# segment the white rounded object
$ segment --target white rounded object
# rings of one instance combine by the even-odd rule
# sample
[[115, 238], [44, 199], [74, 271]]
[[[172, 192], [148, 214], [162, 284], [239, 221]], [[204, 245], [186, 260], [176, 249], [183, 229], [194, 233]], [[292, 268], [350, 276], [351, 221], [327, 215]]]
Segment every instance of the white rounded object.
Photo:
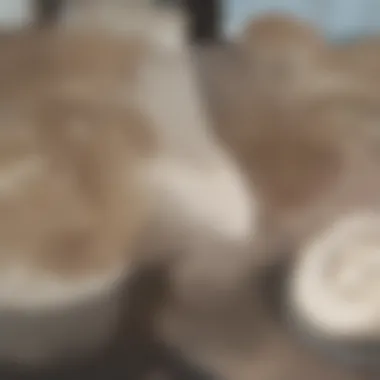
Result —
[[367, 213], [349, 215], [339, 219], [307, 245], [301, 253], [290, 279], [288, 291], [288, 304], [295, 319], [318, 335], [324, 335], [332, 339], [355, 341], [372, 341], [380, 338], [380, 215]]

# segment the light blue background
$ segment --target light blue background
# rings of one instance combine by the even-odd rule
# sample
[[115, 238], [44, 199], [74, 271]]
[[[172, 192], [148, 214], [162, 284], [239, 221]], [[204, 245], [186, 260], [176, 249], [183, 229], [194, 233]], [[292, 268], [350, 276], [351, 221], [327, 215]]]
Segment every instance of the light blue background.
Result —
[[225, 3], [225, 32], [229, 35], [237, 33], [247, 18], [264, 11], [275, 10], [290, 12], [310, 20], [323, 29], [330, 38], [343, 38], [363, 34], [370, 34], [376, 32], [380, 32], [380, 0], [223, 0]]

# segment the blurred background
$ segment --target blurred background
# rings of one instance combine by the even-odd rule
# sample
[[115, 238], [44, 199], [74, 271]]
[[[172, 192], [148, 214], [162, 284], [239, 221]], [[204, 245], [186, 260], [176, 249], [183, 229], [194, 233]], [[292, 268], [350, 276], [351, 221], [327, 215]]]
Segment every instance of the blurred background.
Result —
[[[373, 49], [375, 60], [370, 50], [364, 62], [359, 62], [356, 68], [356, 59], [351, 66], [341, 68], [339, 64], [344, 61], [338, 53], [329, 51], [319, 54], [318, 44], [315, 52], [312, 45], [304, 60], [301, 54], [300, 67], [296, 59], [294, 71], [291, 55], [297, 53], [297, 45], [294, 51], [281, 41], [279, 55], [274, 54], [274, 65], [269, 64], [272, 58], [270, 49], [259, 49], [259, 54], [252, 54], [260, 64], [247, 69], [242, 63], [250, 64], [250, 50], [247, 50], [247, 60], [239, 61], [239, 49], [231, 49], [228, 44], [220, 49], [208, 46], [204, 49], [194, 49], [200, 64], [198, 69], [202, 79], [202, 88], [208, 96], [211, 112], [220, 133], [233, 149], [242, 162], [246, 159], [245, 152], [251, 153], [244, 148], [251, 143], [249, 133], [251, 125], [257, 125], [264, 130], [267, 124], [282, 128], [305, 106], [321, 99], [332, 108], [327, 107], [326, 117], [330, 117], [329, 110], [338, 111], [337, 115], [342, 115], [344, 121], [357, 117], [354, 127], [358, 126], [368, 130], [368, 137], [372, 131], [372, 125], [380, 125], [380, 100], [378, 80], [380, 76], [380, 44], [376, 43]], [[210, 349], [202, 347], [207, 353], [205, 357], [222, 371], [229, 374], [232, 380], [251, 380], [253, 375], [256, 380], [302, 380], [306, 378], [312, 380], [371, 380], [379, 377], [367, 377], [345, 368], [330, 366], [330, 362], [321, 362], [318, 356], [307, 351], [293, 339], [280, 315], [280, 299], [282, 295], [282, 282], [289, 262], [292, 258], [286, 246], [283, 260], [277, 262], [266, 271], [261, 266], [255, 273], [255, 294], [253, 298], [250, 287], [247, 292], [252, 305], [247, 302], [241, 309], [225, 305], [234, 312], [232, 317], [218, 312], [218, 317], [223, 321], [216, 325], [215, 320], [207, 315], [202, 321], [203, 314], [195, 324], [202, 346], [207, 346], [208, 330], [213, 334], [215, 325], [216, 346], [222, 340], [230, 346], [230, 340], [244, 346], [244, 355], [236, 348], [236, 356], [227, 357], [223, 351], [219, 358], [219, 352], [214, 352], [213, 341], [210, 345]], [[328, 39], [335, 41], [348, 40], [354, 37], [380, 33], [380, 0], [118, 0], [130, 4], [153, 3], [158, 6], [181, 6], [190, 16], [190, 35], [193, 42], [214, 42], [224, 36], [233, 40], [250, 19], [269, 11], [278, 11], [292, 14], [309, 21], [322, 31]], [[264, 191], [268, 187], [280, 190], [273, 192], [267, 191], [269, 203], [279, 195], [283, 197], [285, 206], [280, 202], [273, 207], [283, 219], [283, 225], [290, 220], [292, 234], [302, 223], [300, 237], [308, 227], [304, 220], [314, 222], [314, 209], [305, 207], [305, 218], [302, 210], [304, 206], [302, 196], [311, 194], [310, 199], [314, 199], [314, 182], [310, 181], [312, 188], [308, 185], [308, 178], [322, 178], [317, 182], [330, 181], [330, 177], [324, 177], [325, 173], [330, 174], [330, 155], [324, 160], [324, 139], [322, 139], [322, 161], [319, 156], [319, 147], [317, 142], [316, 160], [321, 161], [321, 165], [314, 165], [314, 155], [309, 159], [306, 151], [313, 151], [314, 137], [301, 137], [300, 153], [290, 154], [289, 166], [296, 167], [296, 175], [282, 176], [276, 165], [266, 165], [269, 156], [262, 150], [264, 158], [258, 157], [264, 164], [257, 169], [248, 159], [244, 163], [262, 182]], [[152, 369], [171, 368], [173, 373], [180, 373], [175, 379], [186, 380], [201, 380], [200, 374], [191, 366], [189, 371], [188, 363], [182, 363], [176, 355], [162, 349], [161, 342], [151, 341], [150, 332], [141, 331], [151, 320], [153, 313], [145, 304], [155, 304], [157, 299], [161, 300], [151, 288], [151, 274], [142, 279], [149, 284], [144, 288], [136, 286], [135, 296], [138, 306], [128, 308], [138, 315], [130, 318], [127, 335], [124, 331], [122, 337], [129, 335], [130, 339], [125, 348], [130, 356], [121, 351], [121, 357], [115, 359], [112, 351], [110, 365], [99, 361], [91, 371], [90, 379], [122, 379], [141, 380], [135, 376], [127, 377], [123, 371], [130, 367], [151, 365]], [[59, 15], [61, 7], [68, 3], [84, 2], [107, 3], [108, 0], [0, 0], [0, 34], [20, 30], [37, 22], [41, 26], [54, 22], [55, 17]], [[289, 105], [287, 113], [271, 114], [258, 114], [261, 119], [255, 119], [255, 115], [250, 110], [259, 111], [263, 101]], [[289, 190], [301, 199], [300, 208], [291, 209], [288, 220], [286, 199]], [[358, 181], [353, 173], [353, 183], [366, 183], [368, 173], [364, 170], [363, 177], [359, 176]], [[330, 217], [329, 200], [334, 207], [337, 202], [336, 196], [332, 195], [327, 202], [327, 216]], [[376, 187], [368, 180], [369, 186], [378, 197], [380, 185], [376, 182]], [[276, 153], [278, 140], [274, 137], [274, 143], [267, 150]], [[330, 67], [329, 52], [339, 63]], [[117, 378], [110, 374], [110, 367], [121, 374]], [[292, 49], [297, 43], [290, 38], [289, 42]], [[281, 138], [287, 138], [288, 132], [278, 134]], [[273, 160], [282, 163], [281, 154]], [[191, 342], [196, 341], [198, 337], [194, 338], [190, 328]], [[139, 314], [149, 315], [146, 322]], [[363, 191], [367, 201], [367, 192], [360, 188], [357, 192]], [[352, 55], [355, 59], [358, 55], [354, 49]], [[73, 375], [69, 379], [84, 377]], [[284, 56], [285, 66], [280, 66]], [[287, 149], [293, 151], [291, 142]], [[276, 66], [276, 59], [280, 60], [280, 65]], [[363, 87], [366, 96], [361, 97]], [[265, 174], [260, 178], [261, 168]], [[251, 347], [251, 342], [260, 344]], [[259, 97], [268, 93], [270, 97]], [[304, 153], [306, 158], [304, 167], [303, 160]], [[351, 82], [353, 72], [356, 76]], [[368, 177], [374, 177], [370, 171]], [[353, 194], [357, 190], [353, 185]], [[112, 17], [112, 28], [115, 21]], [[366, 70], [369, 66], [374, 70]], [[274, 46], [275, 53], [278, 46]], [[139, 367], [136, 371], [142, 371]]]
[[376, 0], [267, 0], [224, 0], [225, 13], [224, 28], [227, 34], [234, 34], [239, 31], [242, 25], [253, 15], [272, 10], [290, 12], [302, 18], [309, 20], [317, 26], [323, 29], [328, 37], [335, 39], [343, 39], [358, 35], [371, 34], [380, 31], [380, 1]]
[[[208, 20], [209, 28], [211, 23], [212, 14], [217, 13], [220, 18], [220, 29], [228, 36], [236, 34], [250, 17], [266, 11], [276, 10], [289, 12], [308, 20], [324, 30], [327, 36], [333, 39], [343, 39], [359, 35], [372, 34], [380, 31], [380, 1], [375, 0], [247, 0], [152, 0], [150, 1], [163, 4], [173, 4], [183, 1], [193, 9], [197, 9], [199, 14], [204, 14], [203, 18]], [[1, 28], [17, 27], [31, 21], [34, 17], [35, 3], [43, 4], [49, 10], [54, 9], [55, 5], [63, 2], [66, 0], [0, 0], [0, 24]], [[222, 12], [217, 8], [223, 8]]]

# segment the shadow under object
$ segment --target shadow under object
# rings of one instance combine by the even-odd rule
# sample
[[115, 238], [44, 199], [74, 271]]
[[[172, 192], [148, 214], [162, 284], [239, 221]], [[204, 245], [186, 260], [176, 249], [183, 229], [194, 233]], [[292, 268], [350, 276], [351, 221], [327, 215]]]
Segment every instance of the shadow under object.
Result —
[[166, 291], [165, 274], [163, 269], [154, 267], [138, 274], [129, 286], [128, 295], [125, 302], [125, 321], [113, 345], [104, 353], [87, 361], [83, 361], [67, 368], [52, 369], [48, 371], [28, 373], [18, 368], [0, 368], [0, 380], [71, 380], [75, 379], [88, 380], [146, 380], [156, 378], [171, 380], [214, 380], [214, 378], [200, 369], [187, 362], [178, 352], [171, 351], [163, 343], [155, 341], [152, 331], [148, 328], [152, 325], [151, 321], [155, 314], [154, 311], [161, 306], [161, 302]]
[[37, 25], [41, 27], [50, 25], [55, 23], [55, 22], [59, 16], [61, 10], [64, 5], [64, 0], [35, 0], [35, 5], [36, 19]]

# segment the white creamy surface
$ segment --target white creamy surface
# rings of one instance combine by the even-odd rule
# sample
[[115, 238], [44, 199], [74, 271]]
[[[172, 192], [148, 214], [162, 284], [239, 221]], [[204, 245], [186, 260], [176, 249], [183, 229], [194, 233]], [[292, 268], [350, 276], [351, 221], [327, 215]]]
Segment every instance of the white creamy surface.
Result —
[[14, 262], [2, 267], [0, 273], [0, 310], [15, 310], [27, 312], [31, 310], [37, 311], [52, 310], [56, 310], [61, 308], [70, 307], [103, 295], [111, 294], [125, 277], [125, 273], [123, 273], [123, 268], [118, 267], [107, 273], [82, 278], [77, 280], [68, 278], [61, 278], [61, 276], [46, 271], [36, 270], [28, 262]]
[[151, 41], [154, 48], [141, 68], [136, 91], [136, 99], [142, 110], [152, 119], [161, 148], [161, 153], [148, 164], [147, 177], [159, 197], [164, 209], [176, 211], [174, 217], [177, 225], [185, 225], [187, 229], [197, 228], [202, 234], [206, 231], [219, 238], [236, 241], [246, 240], [255, 227], [257, 208], [251, 192], [239, 167], [220, 143], [214, 133], [205, 100], [199, 86], [194, 57], [183, 36], [185, 22], [179, 13], [168, 14], [157, 12], [156, 36]]
[[369, 214], [353, 214], [338, 220], [335, 224], [325, 231], [301, 252], [301, 256], [292, 277], [290, 288], [290, 301], [297, 312], [318, 330], [323, 333], [344, 338], [367, 337], [380, 333], [380, 216]]

